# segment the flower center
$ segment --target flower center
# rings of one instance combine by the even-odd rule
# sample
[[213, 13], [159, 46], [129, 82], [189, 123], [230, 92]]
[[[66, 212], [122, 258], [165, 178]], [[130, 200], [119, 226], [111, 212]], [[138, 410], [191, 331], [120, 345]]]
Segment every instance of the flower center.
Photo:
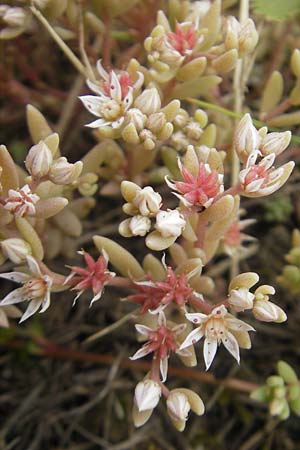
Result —
[[218, 339], [218, 343], [223, 337], [226, 331], [224, 322], [223, 318], [212, 317], [206, 322], [205, 327], [205, 336], [211, 338]]
[[123, 111], [122, 106], [117, 102], [115, 100], [111, 99], [102, 105], [100, 109], [100, 113], [105, 119], [110, 121], [113, 120], [117, 119], [118, 117], [122, 115]]
[[28, 282], [24, 284], [23, 288], [27, 298], [30, 300], [35, 299], [42, 298], [45, 296], [47, 289], [47, 284], [45, 280], [44, 279], [35, 277], [36, 278], [31, 278]]

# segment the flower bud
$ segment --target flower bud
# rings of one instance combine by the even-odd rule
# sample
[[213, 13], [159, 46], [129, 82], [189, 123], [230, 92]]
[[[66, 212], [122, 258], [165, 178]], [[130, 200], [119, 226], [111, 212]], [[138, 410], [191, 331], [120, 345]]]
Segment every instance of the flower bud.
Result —
[[[2, 19], [8, 26], [13, 27], [22, 27], [24, 24], [28, 16], [24, 8], [18, 7], [8, 7], [2, 16]], [[7, 5], [2, 5], [5, 6]]]
[[159, 193], [155, 192], [152, 187], [148, 186], [138, 191], [133, 200], [133, 204], [138, 208], [141, 215], [146, 216], [154, 215], [158, 212], [160, 208], [162, 203], [162, 199]]
[[234, 289], [230, 291], [230, 295], [228, 300], [229, 304], [235, 311], [239, 312], [243, 311], [247, 309], [252, 309], [253, 305], [254, 294], [253, 294], [246, 288], [240, 288], [238, 289]]
[[166, 118], [163, 112], [159, 112], [157, 113], [151, 114], [147, 121], [147, 122], [146, 126], [154, 133], [158, 133], [163, 127], [166, 123]]
[[157, 213], [156, 220], [156, 228], [164, 238], [171, 237], [178, 237], [182, 232], [186, 224], [185, 220], [178, 210], [170, 210], [166, 211], [161, 211]]
[[131, 108], [126, 114], [126, 123], [130, 124], [131, 123], [133, 124], [135, 128], [138, 132], [144, 129], [147, 118], [147, 116], [141, 112], [138, 108]]
[[242, 26], [240, 31], [239, 44], [239, 53], [241, 54], [250, 53], [253, 51], [257, 44], [258, 40], [258, 33], [256, 29], [255, 25], [252, 19], [247, 19], [247, 21]]
[[144, 90], [136, 99], [134, 105], [137, 108], [144, 114], [149, 115], [155, 113], [159, 111], [161, 107], [161, 100], [158, 92], [156, 88], [151, 88]]
[[149, 231], [151, 226], [151, 222], [149, 218], [141, 215], [138, 215], [131, 218], [129, 224], [129, 228], [133, 236], [145, 236], [148, 231]]
[[10, 259], [13, 263], [18, 264], [22, 263], [26, 260], [26, 256], [31, 255], [31, 248], [29, 244], [25, 241], [23, 239], [15, 238], [10, 238], [3, 240], [1, 243], [1, 247], [2, 251], [6, 257]]
[[49, 174], [49, 179], [54, 183], [60, 185], [67, 185], [72, 183], [77, 180], [80, 175], [82, 171], [83, 165], [81, 161], [79, 161], [74, 164], [69, 163], [65, 157], [61, 157], [53, 161]]
[[251, 117], [249, 114], [245, 114], [237, 126], [234, 136], [234, 147], [240, 159], [244, 162], [250, 154], [254, 151], [258, 149], [260, 142], [260, 137], [255, 127], [253, 126]]
[[167, 409], [170, 416], [176, 421], [186, 421], [188, 417], [188, 414], [191, 408], [187, 397], [184, 393], [180, 392], [172, 392], [172, 390], [169, 396], [168, 395], [167, 404]]
[[278, 306], [275, 304], [267, 300], [257, 300], [254, 302], [253, 313], [254, 317], [259, 320], [267, 322], [273, 322], [280, 323], [286, 321], [287, 319], [286, 313]]
[[52, 153], [46, 144], [41, 140], [39, 143], [31, 147], [29, 151], [25, 161], [25, 165], [28, 171], [33, 177], [37, 178], [41, 178], [47, 175], [51, 167], [53, 160]]
[[288, 146], [291, 140], [291, 134], [290, 130], [285, 132], [273, 132], [268, 134], [264, 137], [260, 146], [261, 153], [264, 155], [269, 155], [270, 153], [274, 153], [278, 155], [284, 151]]
[[146, 380], [139, 382], [136, 387], [135, 390], [134, 400], [139, 412], [149, 410], [151, 410], [155, 408], [159, 402], [161, 394], [161, 389], [160, 385], [156, 382], [147, 378]]

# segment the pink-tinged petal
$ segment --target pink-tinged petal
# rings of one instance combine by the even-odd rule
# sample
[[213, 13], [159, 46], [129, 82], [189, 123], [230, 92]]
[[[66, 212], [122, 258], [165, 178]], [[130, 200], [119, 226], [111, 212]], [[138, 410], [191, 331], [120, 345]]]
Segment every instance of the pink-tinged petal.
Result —
[[207, 319], [208, 316], [206, 314], [198, 313], [188, 313], [184, 315], [186, 316], [186, 318], [191, 322], [198, 324], [203, 322], [203, 320]]
[[130, 357], [131, 360], [135, 360], [141, 358], [142, 358], [152, 352], [152, 346], [149, 344], [145, 344], [144, 346], [137, 351], [134, 355]]
[[162, 382], [165, 382], [167, 378], [168, 370], [168, 357], [166, 357], [160, 360], [160, 371], [162, 379]]
[[79, 97], [79, 98], [90, 113], [98, 117], [102, 116], [99, 112], [102, 106], [104, 101], [109, 101], [109, 98], [90, 95], [85, 95], [87, 96], [83, 96]]
[[31, 300], [25, 312], [21, 318], [19, 322], [20, 323], [24, 322], [26, 320], [30, 317], [37, 312], [40, 307], [42, 303], [42, 300]]
[[87, 124], [84, 126], [91, 128], [100, 128], [111, 124], [107, 121], [101, 118]]
[[189, 334], [181, 345], [180, 348], [180, 350], [185, 349], [185, 348], [195, 344], [203, 337], [204, 333], [200, 326], [199, 327], [195, 329], [190, 333]]
[[24, 290], [21, 286], [21, 288], [16, 289], [8, 294], [0, 303], [0, 306], [10, 305], [12, 304], [19, 303], [23, 301], [27, 300], [24, 295]]
[[147, 326], [140, 324], [136, 324], [135, 327], [138, 333], [139, 333], [147, 337], [149, 336], [149, 335], [153, 330], [153, 329]]
[[229, 352], [237, 361], [239, 363], [240, 360], [239, 349], [238, 341], [237, 340], [232, 333], [228, 332], [227, 332], [222, 339], [222, 342], [225, 347]]
[[203, 352], [206, 368], [207, 371], [210, 367], [216, 354], [218, 343], [217, 344], [217, 339], [207, 337], [204, 342]]
[[7, 328], [9, 327], [9, 323], [6, 315], [3, 309], [1, 307], [0, 310], [0, 327], [4, 327]]
[[114, 71], [111, 71], [110, 78], [110, 92], [111, 98], [115, 100], [116, 102], [120, 103], [122, 99], [122, 92], [120, 84], [117, 76]]
[[11, 272], [7, 273], [0, 273], [0, 278], [9, 279], [7, 280], [13, 281], [19, 283], [24, 283], [30, 279], [31, 278], [30, 275], [20, 272]]

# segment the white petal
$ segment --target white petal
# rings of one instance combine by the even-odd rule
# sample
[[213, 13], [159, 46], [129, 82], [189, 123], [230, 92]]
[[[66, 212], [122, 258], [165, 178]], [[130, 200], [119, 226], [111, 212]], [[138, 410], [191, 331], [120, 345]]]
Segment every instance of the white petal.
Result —
[[125, 107], [125, 111], [127, 111], [130, 107], [132, 105], [133, 99], [133, 92], [131, 87], [130, 86], [126, 95], [123, 100], [123, 103]]
[[203, 332], [201, 328], [202, 327], [199, 327], [195, 329], [190, 333], [189, 334], [181, 345], [180, 348], [180, 350], [184, 349], [189, 346], [193, 345], [197, 342], [202, 338], [204, 333]]
[[167, 378], [168, 368], [168, 357], [166, 357], [160, 360], [160, 371], [162, 378], [162, 382], [165, 382]]
[[100, 292], [93, 297], [90, 303], [89, 308], [91, 308], [94, 303], [95, 302], [101, 298], [103, 291], [102, 289]]
[[264, 167], [266, 169], [267, 169], [271, 168], [274, 162], [276, 156], [275, 153], [270, 153], [270, 154], [264, 157], [259, 164], [259, 166]]
[[240, 331], [255, 331], [255, 329], [253, 327], [246, 323], [234, 317], [230, 318], [226, 318], [226, 326], [231, 329], [233, 330]]
[[216, 353], [218, 344], [217, 343], [217, 339], [209, 338], [207, 337], [204, 342], [203, 353], [206, 366], [206, 370], [208, 370], [212, 363]]
[[261, 153], [258, 151], [255, 151], [251, 152], [248, 158], [246, 165], [246, 169], [250, 168], [251, 166], [255, 165], [255, 163], [258, 157]]
[[27, 300], [24, 296], [24, 291], [23, 287], [21, 287], [11, 292], [0, 302], [0, 306], [9, 305], [22, 302], [23, 301]]
[[87, 78], [86, 83], [90, 89], [91, 90], [100, 96], [101, 96], [105, 95], [103, 91], [103, 88], [98, 84], [88, 79]]
[[45, 312], [49, 307], [50, 305], [50, 291], [48, 290], [45, 297], [42, 302], [42, 306], [40, 312], [41, 313]]
[[143, 73], [138, 71], [137, 74], [138, 74], [138, 78], [134, 84], [133, 83], [133, 87], [135, 90], [139, 90], [141, 87], [144, 81], [144, 77]]
[[111, 98], [118, 102], [118, 103], [121, 102], [122, 98], [122, 92], [120, 84], [117, 76], [114, 71], [111, 71], [110, 90], [110, 92]]
[[143, 357], [151, 353], [150, 345], [148, 344], [146, 344], [141, 348], [131, 357], [130, 358], [131, 360], [135, 360]]
[[38, 310], [41, 305], [42, 301], [40, 300], [32, 300], [29, 304], [19, 323], [21, 323], [27, 319], [31, 316]]
[[31, 256], [28, 256], [26, 257], [27, 263], [31, 273], [39, 277], [43, 277], [42, 273], [41, 272], [40, 268], [36, 260], [36, 259]]
[[91, 95], [87, 95], [85, 96], [80, 96], [79, 98], [87, 109], [88, 109], [90, 113], [98, 117], [101, 117], [100, 110], [103, 104], [103, 101], [109, 101], [109, 98], [96, 96]]
[[11, 272], [7, 273], [0, 273], [0, 278], [9, 279], [7, 280], [13, 281], [19, 283], [24, 283], [30, 279], [31, 277], [27, 274], [20, 272]]
[[150, 327], [140, 324], [136, 324], [135, 327], [138, 332], [143, 335], [148, 337], [149, 335], [149, 333], [153, 332], [153, 328], [152, 330]]
[[124, 121], [124, 117], [123, 116], [118, 119], [112, 122], [111, 121], [111, 125], [113, 129], [117, 129], [122, 125]]
[[102, 119], [98, 119], [85, 125], [86, 127], [95, 128], [99, 128], [104, 126], [111, 125], [111, 123], [106, 121], [105, 120], [101, 118]]
[[237, 340], [234, 336], [234, 335], [229, 332], [227, 332], [222, 339], [222, 342], [225, 347], [232, 355], [237, 361], [239, 364], [240, 359], [239, 352], [239, 346]]
[[103, 68], [101, 61], [101, 59], [100, 58], [97, 62], [96, 67], [100, 75], [105, 81], [109, 81], [109, 75], [107, 71]]
[[264, 182], [264, 179], [262, 178], [253, 181], [246, 185], [245, 190], [247, 192], [257, 192], [262, 186]]
[[207, 319], [208, 316], [204, 314], [200, 313], [189, 313], [185, 314], [186, 318], [190, 321], [196, 324], [202, 323], [203, 321], [203, 320]]

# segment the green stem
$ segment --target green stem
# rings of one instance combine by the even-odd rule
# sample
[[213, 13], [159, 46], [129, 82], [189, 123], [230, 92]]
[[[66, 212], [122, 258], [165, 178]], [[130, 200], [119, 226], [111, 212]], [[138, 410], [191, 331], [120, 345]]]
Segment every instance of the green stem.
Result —
[[33, 6], [30, 7], [33, 14], [41, 23], [47, 30], [51, 36], [60, 48], [70, 61], [81, 74], [88, 78], [87, 70], [81, 62], [56, 32], [46, 18], [42, 15], [40, 11]]

